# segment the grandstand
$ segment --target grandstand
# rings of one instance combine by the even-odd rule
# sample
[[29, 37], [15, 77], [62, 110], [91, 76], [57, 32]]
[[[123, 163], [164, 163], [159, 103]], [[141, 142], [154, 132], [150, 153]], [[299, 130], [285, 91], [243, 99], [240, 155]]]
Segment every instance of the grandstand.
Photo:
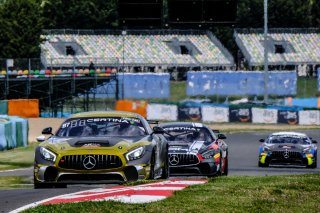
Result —
[[41, 46], [41, 60], [43, 65], [47, 68], [75, 68], [88, 67], [91, 60], [97, 67], [132, 67], [136, 66], [153, 67], [157, 66], [161, 69], [168, 66], [177, 67], [232, 67], [234, 63], [233, 57], [229, 52], [211, 32], [205, 31], [188, 31], [180, 30], [170, 31], [164, 30], [142, 31], [129, 30], [124, 33], [121, 31], [86, 31], [80, 30], [76, 31], [54, 30], [51, 30], [41, 37], [45, 40]]
[[[268, 59], [269, 65], [282, 65], [284, 66], [291, 65], [295, 66], [303, 64], [310, 65], [315, 65], [320, 64], [320, 33], [319, 29], [270, 29], [268, 35], [267, 47], [268, 49]], [[234, 32], [235, 40], [248, 63], [249, 67], [258, 66], [262, 66], [264, 63], [264, 44], [263, 29], [239, 29]]]

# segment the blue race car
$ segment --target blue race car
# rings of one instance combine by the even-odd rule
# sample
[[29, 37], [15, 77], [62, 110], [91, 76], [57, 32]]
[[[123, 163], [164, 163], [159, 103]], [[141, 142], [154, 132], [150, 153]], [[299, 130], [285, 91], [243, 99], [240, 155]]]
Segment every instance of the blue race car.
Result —
[[263, 144], [259, 148], [259, 161], [258, 163], [259, 167], [266, 167], [270, 165], [296, 165], [305, 166], [308, 168], [317, 168], [317, 147], [316, 145], [317, 141], [313, 140], [304, 133], [290, 132], [277, 132], [269, 135], [267, 139], [259, 139]]

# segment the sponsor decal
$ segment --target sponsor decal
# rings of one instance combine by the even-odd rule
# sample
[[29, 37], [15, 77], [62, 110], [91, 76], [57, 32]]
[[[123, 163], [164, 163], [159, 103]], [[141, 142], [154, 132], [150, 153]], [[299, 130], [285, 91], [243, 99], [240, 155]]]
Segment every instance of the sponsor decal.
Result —
[[88, 169], [86, 170], [90, 170], [92, 169], [96, 166], [96, 162], [97, 163], [95, 158], [92, 156], [86, 156], [88, 157], [84, 158], [83, 163], [84, 168]]
[[214, 117], [216, 122], [220, 122], [224, 121], [226, 116], [225, 111], [224, 109], [219, 108], [215, 108], [214, 111]]
[[287, 123], [291, 125], [294, 125], [298, 123], [298, 112], [296, 111], [279, 110], [278, 113], [278, 123]]
[[108, 118], [93, 118], [81, 119], [77, 119], [66, 122], [62, 124], [61, 128], [65, 128], [72, 127], [70, 128], [81, 126], [86, 126], [87, 124], [108, 123], [120, 123], [135, 124], [139, 124], [142, 122], [138, 119], [134, 118], [118, 118], [120, 117], [114, 118], [110, 117]]
[[270, 110], [264, 110], [263, 113], [263, 120], [268, 123], [272, 122], [274, 120], [275, 116], [274, 112]]
[[250, 117], [250, 114], [249, 109], [239, 109], [238, 114], [239, 118], [241, 122], [245, 122], [249, 121]]
[[196, 132], [200, 131], [201, 128], [191, 127], [182, 127], [178, 126], [180, 127], [167, 127], [163, 129], [166, 131], [192, 131]]
[[231, 122], [235, 121], [238, 122], [236, 121], [245, 122], [251, 122], [252, 118], [251, 117], [251, 108], [242, 108], [240, 109], [229, 109], [230, 111], [230, 120]]
[[283, 154], [284, 158], [287, 159], [291, 156], [289, 156], [289, 151], [286, 149]]
[[199, 107], [179, 107], [178, 110], [178, 119], [181, 120], [185, 120], [200, 121], [201, 119], [201, 108]]
[[101, 147], [101, 145], [96, 143], [86, 143], [88, 144], [84, 144], [80, 147], [88, 148], [86, 147]]
[[177, 165], [178, 165], [179, 161], [179, 159], [178, 155], [171, 155], [169, 158], [169, 163], [174, 166]]

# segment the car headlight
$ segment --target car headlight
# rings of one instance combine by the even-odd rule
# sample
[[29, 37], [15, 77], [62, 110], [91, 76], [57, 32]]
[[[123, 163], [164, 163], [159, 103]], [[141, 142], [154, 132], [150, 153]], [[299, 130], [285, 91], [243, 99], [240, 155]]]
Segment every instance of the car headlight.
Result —
[[137, 148], [129, 152], [125, 155], [127, 160], [130, 161], [138, 159], [142, 157], [144, 153], [144, 147], [141, 147]]
[[56, 160], [56, 154], [55, 154], [49, 150], [43, 147], [40, 147], [40, 152], [41, 156], [46, 160], [55, 162], [54, 161]]
[[312, 147], [308, 147], [302, 150], [304, 151], [302, 152], [306, 153], [310, 153], [312, 151]]
[[265, 146], [264, 148], [263, 146], [263, 152], [267, 152], [271, 151], [270, 148]]
[[206, 151], [201, 154], [203, 158], [208, 159], [213, 158], [213, 157], [216, 153], [214, 149], [212, 149], [207, 151]]

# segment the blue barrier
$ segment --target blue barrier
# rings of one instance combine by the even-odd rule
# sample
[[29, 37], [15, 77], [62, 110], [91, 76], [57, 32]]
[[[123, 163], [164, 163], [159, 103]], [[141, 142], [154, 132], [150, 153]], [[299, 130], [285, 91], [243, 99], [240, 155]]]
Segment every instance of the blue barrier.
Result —
[[168, 98], [170, 95], [170, 75], [167, 73], [156, 74], [154, 73], [127, 73], [123, 74], [118, 74], [119, 84], [121, 88], [119, 92], [121, 97], [123, 87], [123, 98], [139, 98], [143, 99], [154, 98]]
[[[206, 95], [222, 95], [226, 96], [233, 95], [264, 95], [264, 72], [258, 71], [202, 71], [198, 72], [192, 71], [187, 72], [187, 96]], [[268, 81], [268, 88], [267, 90], [268, 94], [277, 95], [283, 95], [287, 96], [296, 94], [297, 80], [296, 71], [270, 71]]]
[[[313, 108], [317, 108], [318, 106], [317, 107], [318, 98], [293, 98], [292, 101], [292, 106], [303, 107]], [[289, 105], [288, 100], [287, 102], [287, 98], [285, 101], [285, 105]]]

